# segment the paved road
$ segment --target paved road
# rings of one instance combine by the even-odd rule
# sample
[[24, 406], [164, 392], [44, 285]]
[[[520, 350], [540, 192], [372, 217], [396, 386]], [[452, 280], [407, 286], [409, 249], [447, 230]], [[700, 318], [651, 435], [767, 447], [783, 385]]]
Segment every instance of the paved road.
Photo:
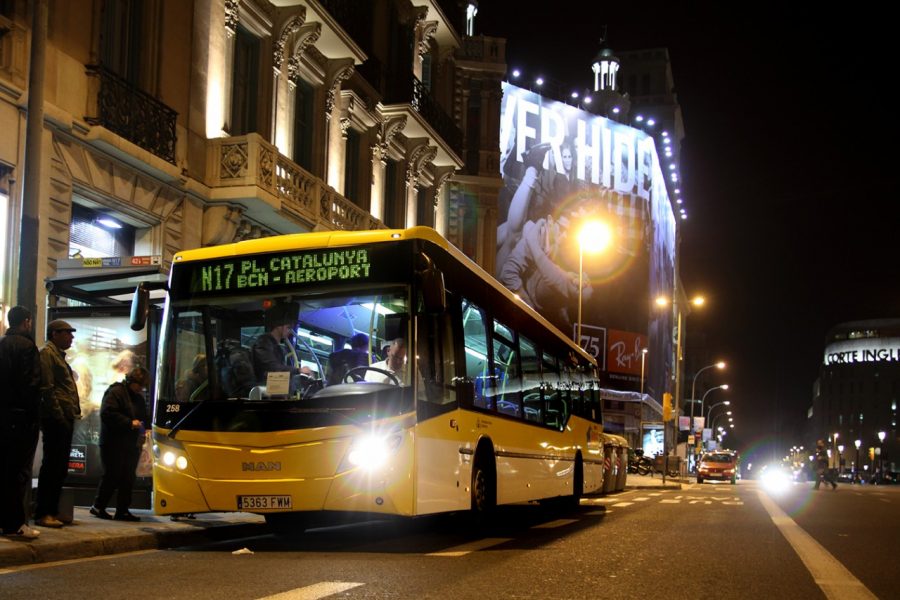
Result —
[[869, 488], [810, 493], [806, 485], [773, 500], [760, 494], [754, 481], [736, 485], [690, 485], [681, 490], [634, 490], [614, 497], [586, 500], [578, 511], [566, 513], [529, 506], [507, 507], [489, 528], [474, 531], [459, 517], [444, 517], [405, 522], [386, 521], [313, 530], [294, 540], [267, 535], [199, 547], [139, 553], [14, 569], [0, 575], [0, 598], [44, 597], [211, 598], [328, 598], [649, 598], [662, 594], [686, 597], [751, 598], [896, 597], [892, 586], [896, 570], [899, 489]]

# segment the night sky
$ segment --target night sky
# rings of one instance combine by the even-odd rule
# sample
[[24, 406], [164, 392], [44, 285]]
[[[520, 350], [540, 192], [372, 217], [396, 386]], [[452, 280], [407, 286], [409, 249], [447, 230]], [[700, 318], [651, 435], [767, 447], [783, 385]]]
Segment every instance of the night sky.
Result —
[[[475, 33], [507, 38], [507, 64], [581, 89], [594, 84], [590, 66], [599, 49], [604, 27], [612, 50], [668, 47], [686, 132], [681, 155], [682, 194], [690, 217], [682, 226], [681, 275], [688, 294], [703, 293], [709, 306], [688, 318], [688, 335], [704, 336], [710, 355], [729, 361], [728, 373], [716, 381], [732, 385], [728, 394], [737, 417], [733, 446], [743, 450], [772, 439], [782, 450], [798, 442], [830, 327], [843, 321], [900, 316], [898, 172], [897, 92], [889, 91], [895, 79], [897, 51], [887, 15], [874, 13], [854, 18], [839, 14], [814, 15], [780, 6], [763, 11], [758, 3], [737, 16], [718, 6], [694, 3], [688, 8], [671, 4], [583, 2], [532, 3], [481, 0]], [[714, 392], [709, 398], [725, 399], [725, 392]]]

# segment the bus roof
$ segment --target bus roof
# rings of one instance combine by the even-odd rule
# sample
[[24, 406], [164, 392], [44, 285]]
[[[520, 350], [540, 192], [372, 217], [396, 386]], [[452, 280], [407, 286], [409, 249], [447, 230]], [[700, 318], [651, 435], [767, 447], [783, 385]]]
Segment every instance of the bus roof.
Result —
[[480, 266], [443, 237], [433, 227], [417, 226], [406, 229], [387, 229], [352, 231], [326, 231], [275, 236], [183, 251], [176, 253], [173, 259], [174, 264], [185, 262], [216, 259], [290, 250], [301, 250], [319, 248], [330, 248], [415, 239], [429, 241], [442, 248], [500, 293], [517, 303], [527, 312], [569, 344], [572, 349], [594, 364], [594, 358], [515, 294], [510, 291]]

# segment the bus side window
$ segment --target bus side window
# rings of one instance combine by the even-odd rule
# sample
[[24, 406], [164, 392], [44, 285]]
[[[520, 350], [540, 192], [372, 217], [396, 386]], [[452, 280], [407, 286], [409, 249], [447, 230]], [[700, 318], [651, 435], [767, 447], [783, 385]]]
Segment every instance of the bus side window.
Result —
[[466, 366], [466, 376], [474, 382], [474, 406], [491, 409], [488, 391], [492, 384], [493, 377], [489, 372], [487, 328], [482, 310], [464, 299], [462, 310], [462, 317]]
[[419, 314], [417, 318], [418, 322], [418, 341], [416, 378], [417, 376], [417, 397], [420, 415], [425, 418], [437, 415], [455, 408], [457, 397], [456, 387], [451, 384], [455, 373], [455, 368], [452, 325], [452, 317], [447, 311], [438, 315]]
[[492, 391], [495, 397], [494, 404], [498, 412], [517, 418], [521, 417], [520, 395], [521, 383], [516, 346], [514, 340], [514, 333], [507, 327], [495, 320], [494, 327], [492, 364], [497, 375], [497, 384]]
[[524, 337], [520, 336], [519, 343], [523, 383], [524, 418], [528, 421], [542, 423], [543, 417], [541, 389], [540, 360], [534, 343]]
[[560, 407], [560, 376], [556, 358], [546, 352], [542, 352], [543, 392], [544, 424], [554, 427], [560, 427], [561, 420]]

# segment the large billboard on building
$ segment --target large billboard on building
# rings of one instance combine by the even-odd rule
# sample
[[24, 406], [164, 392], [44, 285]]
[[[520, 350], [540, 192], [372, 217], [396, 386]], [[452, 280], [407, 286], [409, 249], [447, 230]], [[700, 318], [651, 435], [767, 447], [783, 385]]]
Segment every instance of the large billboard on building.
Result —
[[[645, 132], [540, 96], [534, 92], [504, 83], [500, 135], [502, 188], [498, 201], [498, 225], [495, 276], [568, 335], [573, 335], [577, 327], [579, 262], [582, 266], [582, 346], [595, 355], [611, 379], [635, 382], [640, 371], [640, 344], [646, 344], [651, 350], [646, 366], [647, 392], [661, 398], [663, 381], [671, 371], [671, 313], [653, 311], [651, 299], [659, 295], [671, 297], [674, 286], [675, 221], [653, 137]], [[598, 254], [579, 252], [578, 233], [583, 223], [592, 220], [604, 221], [612, 233], [612, 244]]]

